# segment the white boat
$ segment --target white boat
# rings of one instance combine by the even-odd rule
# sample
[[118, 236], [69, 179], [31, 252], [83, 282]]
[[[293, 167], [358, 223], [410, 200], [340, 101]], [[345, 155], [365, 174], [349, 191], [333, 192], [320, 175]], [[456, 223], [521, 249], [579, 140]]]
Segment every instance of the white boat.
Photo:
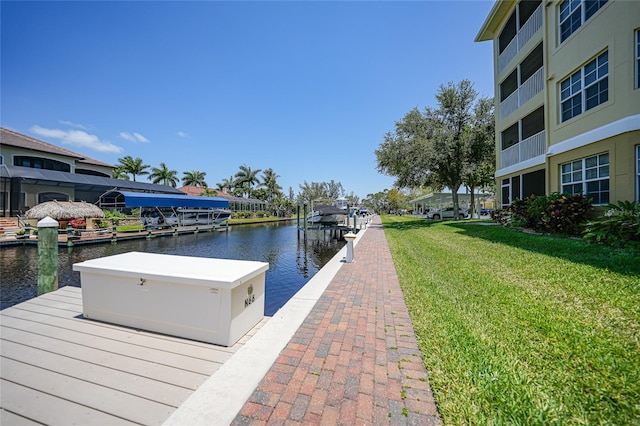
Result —
[[222, 224], [230, 218], [232, 211], [225, 209], [186, 209], [178, 208], [177, 210], [169, 215], [164, 217], [164, 223], [174, 226], [213, 225], [211, 224], [217, 225]]
[[343, 219], [346, 214], [345, 210], [333, 206], [325, 205], [318, 205], [314, 207], [314, 210], [308, 213], [306, 218], [308, 223], [326, 225], [332, 225], [336, 224]]

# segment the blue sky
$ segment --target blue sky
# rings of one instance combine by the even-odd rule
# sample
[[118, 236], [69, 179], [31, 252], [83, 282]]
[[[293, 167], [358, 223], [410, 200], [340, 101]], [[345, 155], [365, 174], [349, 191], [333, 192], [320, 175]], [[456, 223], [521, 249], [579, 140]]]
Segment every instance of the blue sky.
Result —
[[494, 1], [352, 2], [149, 1], [1, 2], [1, 125], [111, 164], [126, 155], [140, 157], [153, 168], [163, 162], [180, 173], [195, 170], [204, 171], [210, 187], [235, 174], [243, 163], [254, 169], [274, 169], [286, 194], [291, 186], [297, 194], [301, 182], [340, 181], [347, 192], [361, 197], [392, 187], [394, 178], [377, 174], [375, 152], [386, 132], [412, 108], [433, 105], [439, 85], [468, 78], [482, 96], [493, 96], [492, 44], [473, 42]]

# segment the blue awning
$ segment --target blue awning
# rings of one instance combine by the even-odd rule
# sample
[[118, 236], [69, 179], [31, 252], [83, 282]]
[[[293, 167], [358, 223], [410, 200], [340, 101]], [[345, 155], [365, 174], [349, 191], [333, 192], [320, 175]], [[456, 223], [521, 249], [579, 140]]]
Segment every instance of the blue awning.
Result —
[[193, 196], [168, 194], [120, 191], [111, 191], [104, 194], [100, 197], [99, 204], [101, 208], [118, 208], [127, 207], [131, 208], [146, 207], [187, 208], [228, 208], [229, 204], [228, 200], [221, 197]]

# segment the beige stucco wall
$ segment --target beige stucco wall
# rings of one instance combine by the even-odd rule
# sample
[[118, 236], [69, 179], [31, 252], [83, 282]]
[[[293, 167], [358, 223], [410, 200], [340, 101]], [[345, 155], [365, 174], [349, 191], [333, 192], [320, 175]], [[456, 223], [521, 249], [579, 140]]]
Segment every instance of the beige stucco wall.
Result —
[[548, 188], [550, 192], [556, 192], [561, 190], [560, 175], [560, 166], [564, 163], [608, 152], [610, 164], [609, 177], [611, 201], [622, 200], [634, 200], [636, 192], [635, 183], [636, 176], [635, 153], [635, 146], [640, 144], [640, 131], [635, 131], [613, 137], [570, 151], [549, 157], [548, 162], [549, 177]]

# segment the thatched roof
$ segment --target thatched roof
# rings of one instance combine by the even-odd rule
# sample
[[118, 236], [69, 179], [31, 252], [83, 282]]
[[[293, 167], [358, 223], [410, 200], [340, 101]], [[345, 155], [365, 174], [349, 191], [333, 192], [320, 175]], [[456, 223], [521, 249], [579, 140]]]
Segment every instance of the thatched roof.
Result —
[[25, 214], [25, 218], [30, 219], [42, 219], [48, 216], [57, 220], [66, 220], [76, 218], [105, 218], [104, 212], [98, 207], [92, 204], [84, 202], [58, 201], [53, 201], [45, 202], [37, 205], [28, 210]]

